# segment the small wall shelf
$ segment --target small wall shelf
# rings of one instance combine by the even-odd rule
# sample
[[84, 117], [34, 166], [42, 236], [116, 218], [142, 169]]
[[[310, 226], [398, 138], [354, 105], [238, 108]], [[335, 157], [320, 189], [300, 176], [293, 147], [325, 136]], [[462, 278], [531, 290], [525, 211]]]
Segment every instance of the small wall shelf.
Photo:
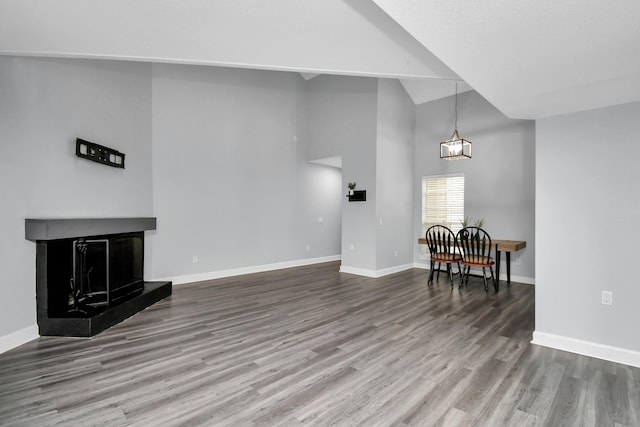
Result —
[[353, 189], [352, 194], [348, 194], [347, 197], [349, 202], [362, 202], [366, 201], [366, 190], [354, 190]]

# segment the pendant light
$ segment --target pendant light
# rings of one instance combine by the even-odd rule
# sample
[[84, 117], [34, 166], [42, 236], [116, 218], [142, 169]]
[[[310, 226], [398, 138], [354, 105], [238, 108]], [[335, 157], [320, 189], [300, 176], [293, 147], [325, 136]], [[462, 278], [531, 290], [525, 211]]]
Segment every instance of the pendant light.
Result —
[[458, 86], [456, 81], [455, 92], [455, 118], [454, 131], [451, 137], [447, 140], [440, 143], [440, 159], [451, 160], [470, 159], [472, 156], [472, 144], [471, 142], [460, 137], [457, 128], [457, 112]]

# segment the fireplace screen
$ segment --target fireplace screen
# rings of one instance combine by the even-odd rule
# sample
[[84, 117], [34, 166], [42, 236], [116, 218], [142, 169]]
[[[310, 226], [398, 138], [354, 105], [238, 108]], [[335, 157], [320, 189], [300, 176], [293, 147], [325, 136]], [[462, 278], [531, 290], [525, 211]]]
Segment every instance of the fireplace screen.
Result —
[[49, 242], [48, 261], [48, 296], [49, 312], [61, 317], [80, 317], [91, 316], [142, 291], [144, 287], [143, 276], [143, 260], [144, 246], [142, 233], [127, 233], [123, 234], [60, 240]]
[[73, 240], [73, 275], [70, 282], [70, 313], [77, 312], [87, 314], [87, 307], [93, 307], [108, 306], [110, 302], [109, 283], [109, 239], [92, 240], [86, 239]]

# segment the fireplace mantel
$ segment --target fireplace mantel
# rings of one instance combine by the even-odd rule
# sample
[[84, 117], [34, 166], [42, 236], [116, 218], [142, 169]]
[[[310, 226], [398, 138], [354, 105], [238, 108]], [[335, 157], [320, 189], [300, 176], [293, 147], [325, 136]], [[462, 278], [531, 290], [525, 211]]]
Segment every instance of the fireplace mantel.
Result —
[[25, 220], [25, 239], [33, 241], [44, 241], [71, 238], [83, 236], [91, 236], [143, 231], [156, 229], [156, 217], [130, 217], [128, 218], [72, 218], [50, 219], [31, 219], [29, 218]]

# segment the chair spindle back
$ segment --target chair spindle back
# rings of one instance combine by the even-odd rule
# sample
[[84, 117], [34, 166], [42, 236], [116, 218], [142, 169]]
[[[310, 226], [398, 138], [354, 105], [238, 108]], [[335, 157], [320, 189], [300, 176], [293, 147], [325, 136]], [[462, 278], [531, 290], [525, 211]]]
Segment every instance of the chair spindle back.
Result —
[[436, 225], [429, 228], [426, 232], [426, 241], [431, 255], [439, 253], [445, 253], [449, 254], [454, 252], [456, 247], [454, 234], [448, 227], [440, 225]]
[[478, 227], [466, 227], [460, 230], [457, 235], [457, 240], [458, 246], [462, 253], [463, 259], [488, 259], [491, 257], [492, 245], [491, 239], [488, 233], [484, 230]]

